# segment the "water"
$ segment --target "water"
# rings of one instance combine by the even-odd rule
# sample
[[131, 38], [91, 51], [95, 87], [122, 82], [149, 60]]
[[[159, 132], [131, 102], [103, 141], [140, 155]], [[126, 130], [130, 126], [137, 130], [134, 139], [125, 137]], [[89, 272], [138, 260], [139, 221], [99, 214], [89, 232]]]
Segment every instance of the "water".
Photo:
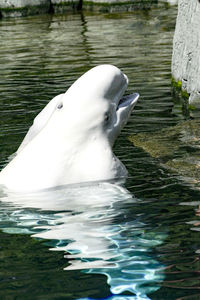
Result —
[[[171, 168], [168, 164], [178, 157], [183, 160], [188, 155], [198, 154], [198, 135], [193, 134], [196, 149], [187, 146], [187, 138], [183, 139], [183, 130], [186, 130], [185, 122], [192, 124], [193, 120], [184, 120], [189, 116], [182, 113], [180, 104], [176, 102], [171, 92], [170, 71], [172, 44], [176, 15], [176, 7], [167, 8], [161, 5], [158, 9], [119, 14], [94, 14], [90, 13], [67, 15], [42, 16], [0, 21], [0, 67], [1, 71], [0, 84], [1, 97], [0, 102], [0, 156], [1, 168], [7, 162], [7, 158], [16, 150], [35, 116], [52, 97], [63, 92], [83, 73], [97, 64], [110, 63], [119, 66], [128, 76], [130, 81], [128, 92], [138, 91], [141, 96], [140, 101], [115, 146], [115, 152], [128, 168], [129, 176], [125, 184], [109, 182], [90, 186], [84, 185], [70, 187], [23, 196], [12, 194], [7, 195], [1, 192], [0, 230], [0, 299], [108, 299], [112, 300], [155, 299], [200, 299], [199, 284], [199, 255], [200, 251], [199, 228], [199, 187], [195, 176], [180, 176], [183, 167]], [[133, 143], [138, 134], [154, 140], [158, 155], [153, 155], [152, 146], [147, 148], [142, 143], [134, 147]], [[197, 117], [194, 124], [198, 128], [199, 121]], [[177, 151], [170, 151], [169, 145]], [[177, 137], [181, 145], [177, 147]]]

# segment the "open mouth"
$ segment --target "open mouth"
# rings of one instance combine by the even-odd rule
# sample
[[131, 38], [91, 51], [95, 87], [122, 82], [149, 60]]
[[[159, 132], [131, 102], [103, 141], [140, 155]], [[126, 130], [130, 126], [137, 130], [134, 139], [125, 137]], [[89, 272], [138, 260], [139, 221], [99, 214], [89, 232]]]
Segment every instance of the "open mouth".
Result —
[[131, 93], [133, 94], [123, 96], [120, 100], [118, 105], [117, 110], [120, 108], [124, 107], [133, 106], [136, 104], [139, 97], [139, 94], [137, 93]]

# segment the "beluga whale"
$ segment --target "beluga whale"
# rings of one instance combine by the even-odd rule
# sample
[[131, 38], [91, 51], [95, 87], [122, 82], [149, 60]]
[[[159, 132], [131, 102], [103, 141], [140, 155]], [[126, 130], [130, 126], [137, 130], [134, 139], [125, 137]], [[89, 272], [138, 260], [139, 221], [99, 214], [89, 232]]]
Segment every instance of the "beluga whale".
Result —
[[128, 174], [125, 167], [115, 155], [112, 150], [113, 145], [122, 128], [124, 127], [139, 97], [139, 93], [135, 93], [125, 96], [124, 95], [128, 85], [128, 78], [120, 69], [112, 65], [100, 65], [91, 69], [76, 80], [66, 92], [53, 98], [35, 118], [32, 126], [31, 126], [13, 158], [0, 173], [0, 184], [13, 191], [22, 192], [32, 192], [64, 185], [98, 181], [104, 181], [124, 177]]

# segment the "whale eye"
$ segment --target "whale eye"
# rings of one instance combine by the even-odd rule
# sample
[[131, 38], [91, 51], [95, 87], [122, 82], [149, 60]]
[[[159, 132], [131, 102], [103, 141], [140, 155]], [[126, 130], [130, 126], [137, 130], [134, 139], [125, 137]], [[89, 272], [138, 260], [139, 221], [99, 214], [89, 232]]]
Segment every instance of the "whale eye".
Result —
[[59, 109], [59, 110], [63, 108], [63, 103], [62, 102], [58, 104], [57, 109]]
[[106, 112], [104, 118], [105, 123], [108, 123], [110, 119], [110, 113], [108, 112]]

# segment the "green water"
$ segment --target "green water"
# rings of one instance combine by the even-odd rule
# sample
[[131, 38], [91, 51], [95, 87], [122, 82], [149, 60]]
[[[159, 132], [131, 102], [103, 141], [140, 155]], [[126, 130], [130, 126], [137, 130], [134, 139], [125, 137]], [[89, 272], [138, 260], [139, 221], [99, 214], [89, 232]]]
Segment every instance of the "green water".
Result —
[[[7, 203], [5, 195], [1, 195], [2, 201], [0, 211], [0, 299], [106, 299], [118, 300], [149, 299], [169, 300], [182, 299], [200, 299], [199, 257], [200, 249], [199, 226], [199, 190], [196, 177], [181, 176], [183, 167], [179, 166], [175, 169], [172, 163], [177, 157], [182, 163], [185, 156], [196, 154], [194, 159], [198, 159], [198, 135], [194, 133], [195, 147], [189, 147], [182, 131], [191, 120], [183, 114], [171, 91], [171, 65], [172, 43], [176, 17], [176, 7], [167, 8], [161, 5], [158, 9], [117, 14], [92, 14], [52, 15], [14, 19], [0, 19], [0, 160], [1, 168], [7, 161], [8, 156], [16, 150], [36, 115], [50, 99], [66, 90], [79, 76], [92, 67], [104, 63], [111, 63], [122, 69], [129, 77], [129, 92], [136, 91], [140, 93], [140, 100], [126, 127], [120, 136], [115, 146], [115, 152], [128, 168], [129, 174], [125, 187], [120, 190], [111, 185], [93, 189], [89, 192], [82, 187], [79, 193], [75, 190], [64, 190], [50, 194], [42, 194], [37, 197], [47, 206], [34, 208], [35, 199], [15, 199], [17, 204]], [[133, 146], [134, 136], [155, 140], [155, 145], [147, 148], [142, 144]], [[61, 202], [56, 209], [49, 204], [58, 197]], [[199, 124], [198, 117], [195, 121], [195, 131]]]

